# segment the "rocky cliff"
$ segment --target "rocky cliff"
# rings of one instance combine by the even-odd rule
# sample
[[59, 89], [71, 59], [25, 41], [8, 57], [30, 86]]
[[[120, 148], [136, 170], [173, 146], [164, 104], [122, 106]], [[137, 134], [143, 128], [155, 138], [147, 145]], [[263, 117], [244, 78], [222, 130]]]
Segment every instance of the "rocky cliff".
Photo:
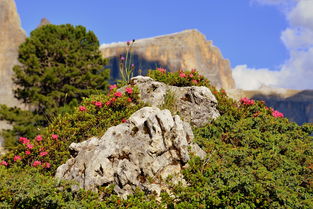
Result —
[[[145, 39], [137, 40], [135, 41], [133, 50], [134, 60], [133, 60], [136, 67], [135, 72], [138, 73], [138, 69], [142, 70], [144, 75], [148, 69], [154, 69], [157, 67], [163, 67], [170, 71], [186, 70], [197, 69], [200, 73], [208, 78], [216, 87], [228, 89], [235, 88], [235, 83], [233, 79], [230, 64], [228, 60], [224, 59], [219, 49], [214, 46], [211, 41], [207, 41], [203, 34], [196, 30], [187, 30], [182, 32]], [[110, 58], [110, 65], [113, 77], [118, 77], [118, 62], [119, 56], [126, 53], [126, 43], [121, 43], [104, 44], [100, 47], [103, 57]]]
[[277, 89], [266, 88], [258, 90], [249, 90], [251, 91], [234, 89], [226, 91], [229, 96], [235, 99], [239, 99], [245, 97], [246, 97], [258, 100], [264, 100], [268, 106], [272, 107], [283, 113], [288, 119], [295, 122], [299, 124], [308, 123], [306, 122], [313, 123], [313, 90], [303, 90]]
[[0, 104], [5, 104], [11, 106], [19, 106], [19, 102], [14, 98], [12, 90], [13, 88], [12, 76], [13, 72], [12, 70], [13, 66], [17, 64], [18, 46], [25, 40], [26, 36], [23, 30], [20, 25], [20, 19], [18, 14], [16, 8], [14, 0], [1, 0], [0, 3], [0, 65]]

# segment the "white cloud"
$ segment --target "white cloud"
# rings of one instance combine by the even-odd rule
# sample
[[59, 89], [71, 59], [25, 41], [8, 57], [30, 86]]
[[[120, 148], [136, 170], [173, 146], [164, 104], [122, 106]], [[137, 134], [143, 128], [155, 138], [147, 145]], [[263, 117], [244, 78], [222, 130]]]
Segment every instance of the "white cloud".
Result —
[[[270, 71], [270, 69], [254, 69], [244, 65], [236, 66], [233, 70], [233, 76], [236, 82], [237, 88], [248, 89], [256, 89], [263, 85], [295, 89], [313, 89], [313, 0], [289, 0], [296, 4], [286, 12], [286, 18], [290, 26], [281, 32], [281, 39], [289, 52], [290, 58], [283, 63], [279, 71]], [[271, 5], [280, 5], [284, 0], [252, 0], [255, 2]]]

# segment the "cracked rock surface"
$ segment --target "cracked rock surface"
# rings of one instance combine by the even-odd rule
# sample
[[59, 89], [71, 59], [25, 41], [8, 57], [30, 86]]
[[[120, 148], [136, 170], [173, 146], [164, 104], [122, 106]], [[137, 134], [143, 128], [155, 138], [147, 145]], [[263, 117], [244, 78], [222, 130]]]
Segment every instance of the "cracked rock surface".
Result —
[[141, 96], [141, 100], [147, 103], [152, 106], [158, 107], [164, 104], [166, 94], [170, 93], [174, 95], [175, 99], [173, 104], [175, 108], [184, 121], [189, 123], [193, 126], [200, 127], [205, 125], [220, 116], [217, 106], [218, 103], [215, 97], [212, 93], [207, 87], [201, 86], [197, 86], [179, 87], [167, 85], [164, 83], [156, 81], [149, 77], [138, 76], [131, 79], [131, 84], [136, 86], [139, 88]]
[[159, 195], [162, 189], [167, 190], [166, 184], [164, 180], [170, 175], [174, 177], [173, 182], [184, 181], [180, 173], [181, 169], [190, 160], [189, 151], [190, 146], [191, 152], [203, 158], [206, 154], [200, 147], [192, 143], [193, 135], [190, 125], [182, 121], [178, 115], [172, 116], [170, 110], [161, 110], [155, 107], [144, 107], [136, 112], [129, 118], [127, 122], [110, 128], [106, 132], [100, 139], [93, 137], [86, 141], [79, 143], [73, 143], [69, 146], [73, 157], [58, 168], [56, 174], [56, 178], [79, 181], [79, 187], [89, 190], [97, 191], [97, 186], [115, 184], [115, 192], [124, 197], [132, 193], [138, 187], [147, 192], [155, 192]]

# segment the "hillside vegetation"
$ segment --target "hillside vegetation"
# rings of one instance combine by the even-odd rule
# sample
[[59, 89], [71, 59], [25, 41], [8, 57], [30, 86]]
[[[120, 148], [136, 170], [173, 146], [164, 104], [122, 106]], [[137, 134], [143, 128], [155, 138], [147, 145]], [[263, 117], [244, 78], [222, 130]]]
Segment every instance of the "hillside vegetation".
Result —
[[144, 106], [140, 101], [137, 89], [129, 86], [124, 94], [116, 90], [118, 86], [112, 85], [109, 95], [100, 94], [85, 98], [79, 106], [74, 108], [73, 113], [68, 113], [55, 119], [44, 132], [32, 139], [21, 137], [19, 145], [2, 158], [0, 172], [1, 178], [0, 191], [1, 207], [20, 207], [33, 208], [38, 207], [61, 208], [195, 208], [312, 208], [313, 204], [313, 144], [312, 139], [309, 135], [313, 130], [312, 125], [308, 124], [301, 126], [291, 122], [278, 112], [269, 108], [261, 101], [254, 101], [245, 98], [238, 102], [228, 98], [223, 90], [218, 91], [204, 78], [195, 71], [187, 72], [168, 73], [164, 70], [158, 69], [149, 73], [152, 78], [175, 86], [203, 85], [209, 87], [213, 91], [219, 102], [218, 108], [222, 114], [218, 119], [204, 127], [194, 129], [196, 142], [207, 152], [207, 158], [203, 160], [194, 156], [189, 163], [189, 167], [184, 170], [183, 174], [188, 183], [187, 187], [179, 185], [172, 185], [172, 196], [164, 192], [159, 199], [152, 194], [146, 195], [140, 190], [126, 200], [119, 198], [113, 191], [111, 186], [100, 188], [98, 194], [82, 190], [72, 192], [69, 186], [75, 182], [58, 182], [53, 178], [56, 168], [69, 158], [68, 147], [70, 143], [85, 140], [92, 136], [100, 136], [110, 127], [125, 121], [134, 112]]

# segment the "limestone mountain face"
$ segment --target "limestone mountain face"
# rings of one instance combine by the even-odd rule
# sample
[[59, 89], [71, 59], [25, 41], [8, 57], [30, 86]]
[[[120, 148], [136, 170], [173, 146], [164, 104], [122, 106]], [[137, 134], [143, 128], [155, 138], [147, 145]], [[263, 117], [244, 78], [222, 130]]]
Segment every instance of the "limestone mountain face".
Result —
[[[196, 30], [187, 30], [182, 32], [134, 41], [133, 53], [134, 57], [133, 62], [136, 67], [135, 71], [138, 75], [138, 69], [141, 69], [144, 75], [148, 69], [154, 69], [157, 67], [165, 67], [168, 71], [189, 70], [195, 68], [212, 82], [212, 84], [220, 88], [230, 89], [235, 88], [235, 83], [233, 79], [230, 64], [228, 60], [224, 59], [219, 49], [214, 46], [211, 41], [207, 41], [204, 35]], [[104, 58], [110, 58], [110, 65], [113, 77], [118, 77], [119, 68], [118, 61], [120, 55], [125, 55], [127, 43], [121, 43], [103, 44], [100, 49]]]
[[251, 98], [257, 100], [264, 100], [267, 106], [273, 107], [275, 109], [281, 112], [290, 120], [299, 124], [308, 123], [313, 123], [313, 90], [300, 90], [280, 89], [276, 89], [266, 88], [268, 89], [252, 90], [245, 90], [233, 89], [227, 91], [227, 95], [235, 99], [239, 99], [244, 97]]
[[23, 30], [20, 25], [20, 19], [18, 14], [16, 8], [14, 0], [1, 0], [0, 3], [0, 104], [5, 104], [11, 106], [19, 106], [20, 103], [14, 98], [12, 90], [13, 88], [13, 84], [12, 80], [13, 70], [12, 71], [13, 66], [17, 64], [18, 48], [21, 43], [25, 40], [26, 36]]

